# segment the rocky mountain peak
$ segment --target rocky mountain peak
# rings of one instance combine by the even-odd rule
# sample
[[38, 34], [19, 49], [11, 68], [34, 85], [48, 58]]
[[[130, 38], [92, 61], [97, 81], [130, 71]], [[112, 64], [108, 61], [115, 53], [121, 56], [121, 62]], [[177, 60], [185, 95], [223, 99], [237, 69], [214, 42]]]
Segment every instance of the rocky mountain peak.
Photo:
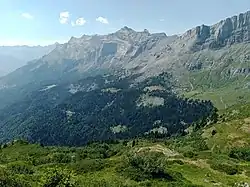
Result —
[[131, 28], [130, 28], [126, 26], [123, 27], [117, 31], [115, 32], [117, 33], [121, 32], [126, 33], [137, 32]]
[[138, 32], [126, 26], [116, 32], [106, 35], [84, 35], [80, 38], [72, 37], [70, 39], [67, 43], [57, 47], [53, 52], [46, 56], [45, 56], [43, 60], [52, 64], [59, 62], [65, 59], [71, 59], [92, 62], [87, 64], [92, 65], [96, 63], [101, 64], [100, 61], [108, 61], [120, 59], [119, 61], [124, 58], [130, 59], [129, 58], [137, 56], [148, 48], [152, 48], [155, 44], [163, 38], [166, 37], [166, 33], [160, 33], [150, 34], [146, 28], [142, 31]]
[[143, 30], [145, 31], [138, 32], [126, 26], [122, 28], [121, 29], [114, 33], [113, 33], [109, 35], [114, 36], [122, 40], [129, 41], [129, 42], [136, 41], [141, 41], [147, 39], [150, 35], [149, 31], [146, 29]]

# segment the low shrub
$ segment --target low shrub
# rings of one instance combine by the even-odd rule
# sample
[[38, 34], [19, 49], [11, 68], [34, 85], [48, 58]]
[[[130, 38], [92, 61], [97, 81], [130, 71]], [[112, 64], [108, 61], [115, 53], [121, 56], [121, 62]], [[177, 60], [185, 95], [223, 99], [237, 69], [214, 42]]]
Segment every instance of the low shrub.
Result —
[[212, 169], [225, 173], [229, 175], [234, 175], [240, 173], [240, 169], [236, 166], [238, 165], [231, 165], [227, 163], [222, 163], [218, 161], [216, 162], [212, 162], [210, 165]]
[[105, 166], [105, 161], [100, 159], [84, 159], [86, 160], [82, 160], [71, 165], [71, 166], [76, 172], [78, 174], [90, 172], [93, 172], [102, 170]]
[[77, 182], [76, 181], [74, 173], [71, 173], [73, 172], [65, 169], [59, 168], [54, 167], [56, 168], [51, 169], [47, 169], [43, 175], [41, 177], [40, 182], [42, 187], [74, 187], [78, 186]]
[[184, 162], [181, 160], [168, 160], [167, 163], [169, 165], [175, 164], [184, 165]]
[[14, 162], [7, 165], [7, 170], [14, 174], [32, 174], [34, 173], [33, 166], [27, 164], [27, 163], [19, 161], [20, 162]]
[[89, 158], [92, 159], [102, 159], [109, 158], [115, 155], [119, 152], [119, 149], [114, 148], [119, 146], [117, 146], [109, 145], [105, 143], [100, 144], [96, 143], [93, 143], [89, 145], [84, 149], [83, 149], [78, 152], [80, 160], [81, 159]]
[[250, 148], [235, 148], [231, 150], [229, 154], [230, 157], [233, 158], [241, 160], [250, 161]]
[[188, 151], [184, 153], [183, 156], [185, 157], [192, 158], [198, 155], [198, 154], [192, 151]]
[[3, 187], [31, 187], [31, 185], [26, 182], [22, 180], [20, 180], [12, 173], [2, 168], [0, 168], [0, 186]]
[[147, 179], [149, 180], [153, 178], [165, 178], [170, 179], [171, 177], [166, 174], [165, 171], [165, 164], [162, 159], [162, 155], [158, 155], [161, 153], [151, 153], [147, 152], [149, 153], [136, 153], [127, 155], [124, 159], [123, 163], [117, 169], [119, 173], [121, 173], [131, 179], [137, 181], [142, 181]]
[[152, 152], [146, 152], [142, 153], [136, 153], [127, 155], [127, 156], [122, 164], [116, 168], [119, 173], [133, 180], [138, 181], [144, 181], [154, 179], [159, 180], [163, 180], [168, 182], [173, 181], [178, 181], [185, 180], [181, 174], [167, 169], [167, 161], [166, 161], [164, 156], [162, 153]]
[[72, 158], [69, 154], [63, 153], [56, 153], [52, 154], [50, 158], [50, 162], [55, 163], [70, 163], [72, 159]]

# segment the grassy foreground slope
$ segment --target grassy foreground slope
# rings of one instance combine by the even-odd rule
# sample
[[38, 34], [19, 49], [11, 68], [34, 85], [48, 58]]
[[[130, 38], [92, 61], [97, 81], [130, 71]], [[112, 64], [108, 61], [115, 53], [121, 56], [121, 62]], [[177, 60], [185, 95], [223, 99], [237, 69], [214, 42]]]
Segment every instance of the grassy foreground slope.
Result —
[[81, 148], [57, 147], [46, 147], [36, 144], [29, 144], [24, 141], [15, 141], [11, 143], [3, 145], [0, 152], [0, 186], [85, 186], [89, 187], [110, 186], [185, 186], [247, 186], [250, 182], [250, 140], [249, 136], [250, 132], [249, 105], [228, 108], [216, 124], [207, 126], [206, 128], [194, 131], [190, 128], [190, 133], [185, 136], [168, 139], [164, 138], [159, 139], [155, 137], [148, 139], [138, 139], [93, 143]]

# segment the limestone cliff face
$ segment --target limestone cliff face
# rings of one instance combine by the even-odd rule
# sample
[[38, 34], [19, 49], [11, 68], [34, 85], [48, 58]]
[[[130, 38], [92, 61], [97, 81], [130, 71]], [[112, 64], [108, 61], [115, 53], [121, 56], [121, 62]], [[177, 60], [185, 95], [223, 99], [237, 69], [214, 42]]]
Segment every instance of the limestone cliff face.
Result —
[[137, 32], [130, 28], [124, 27], [116, 32], [108, 35], [99, 35], [87, 36], [85, 35], [80, 38], [76, 38], [72, 37], [69, 42], [57, 48], [48, 55], [41, 60], [51, 65], [62, 64], [65, 59], [71, 59], [77, 61], [75, 69], [78, 71], [84, 72], [87, 70], [95, 68], [109, 67], [110, 68], [119, 65], [123, 65], [136, 58], [143, 53], [150, 50], [157, 45], [159, 41], [167, 37], [165, 33], [151, 34], [145, 29], [145, 30], [141, 32]]
[[230, 45], [237, 43], [248, 42], [250, 41], [250, 11], [247, 11], [249, 12], [239, 14], [238, 16], [234, 16], [230, 18], [225, 19], [214, 25], [210, 26], [202, 25], [188, 31], [180, 38], [187, 40], [188, 39], [193, 40], [193, 42], [191, 46], [191, 49], [195, 51], [200, 50], [207, 48], [214, 49], [218, 49], [225, 46]]

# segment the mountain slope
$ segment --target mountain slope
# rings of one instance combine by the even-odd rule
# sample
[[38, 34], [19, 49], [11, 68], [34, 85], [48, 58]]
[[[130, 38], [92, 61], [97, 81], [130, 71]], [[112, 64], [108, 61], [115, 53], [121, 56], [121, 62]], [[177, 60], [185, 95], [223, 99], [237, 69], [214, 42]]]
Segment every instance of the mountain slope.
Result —
[[183, 134], [192, 123], [204, 120], [208, 122], [216, 120], [215, 109], [210, 101], [187, 100], [179, 97], [171, 91], [172, 87], [171, 83], [169, 82], [171, 78], [165, 74], [153, 78], [147, 79], [138, 85], [131, 85], [133, 78], [120, 79], [112, 76], [99, 76], [82, 80], [78, 83], [67, 85], [50, 85], [29, 95], [22, 101], [9, 106], [2, 110], [0, 115], [1, 141], [6, 141], [18, 137], [25, 137], [31, 141], [40, 142], [44, 144], [55, 145], [81, 145], [91, 141], [134, 137], [156, 132], [164, 136]]
[[[250, 146], [249, 131], [249, 109], [250, 105], [240, 105], [231, 108], [224, 112], [221, 119], [216, 123], [184, 136], [167, 139], [154, 137], [150, 139], [137, 138], [130, 140], [126, 140], [99, 142], [92, 143], [82, 147], [49, 147], [37, 144], [30, 144], [25, 141], [19, 140], [14, 141], [2, 145], [0, 155], [1, 159], [0, 176], [0, 184], [5, 184], [5, 186], [41, 186], [59, 183], [69, 184], [72, 186], [102, 186], [104, 185], [113, 187], [120, 186], [150, 186], [163, 187], [167, 186], [194, 187], [202, 186], [207, 187], [219, 186], [228, 187], [232, 187], [248, 186], [250, 183], [250, 171], [249, 144]], [[58, 180], [52, 180], [56, 178], [57, 176]]]
[[[147, 30], [137, 32], [127, 27], [121, 29], [114, 33], [106, 35], [96, 35], [90, 36], [84, 35], [80, 38], [71, 38], [69, 42], [62, 45], [58, 45], [53, 51], [0, 79], [0, 100], [1, 118], [0, 129], [4, 141], [19, 136], [24, 136], [32, 140], [39, 141], [49, 144], [74, 144], [85, 143], [90, 140], [99, 140], [120, 137], [119, 133], [112, 133], [112, 129], [123, 132], [122, 137], [131, 137], [155, 130], [153, 124], [157, 123], [156, 129], [171, 135], [180, 134], [192, 123], [201, 122], [201, 126], [215, 116], [215, 109], [209, 101], [191, 101], [177, 95], [183, 94], [187, 97], [195, 98], [210, 99], [222, 110], [239, 101], [249, 102], [250, 94], [249, 90], [250, 34], [250, 11], [233, 17], [225, 19], [214, 25], [210, 26], [202, 25], [188, 31], [180, 36], [167, 36], [163, 33], [150, 34]], [[147, 85], [149, 80], [157, 80], [156, 84], [154, 81]], [[167, 76], [162, 79], [162, 75], [168, 75], [172, 77]], [[167, 83], [160, 85], [163, 80]], [[158, 123], [161, 119], [162, 124]]]
[[[249, 52], [250, 30], [250, 10], [249, 12], [223, 20], [216, 24], [211, 26], [202, 25], [188, 31], [180, 36], [167, 36], [163, 33], [150, 34], [147, 30], [141, 32], [137, 32], [127, 27], [125, 27], [114, 33], [107, 35], [94, 35], [92, 36], [84, 35], [80, 38], [76, 38], [72, 37], [69, 42], [62, 45], [58, 45], [52, 52], [35, 62], [24, 67], [11, 74], [3, 79], [0, 79], [0, 86], [4, 87], [21, 86], [32, 82], [39, 83], [42, 81], [69, 81], [80, 79], [89, 75], [98, 74], [120, 72], [124, 75], [135, 74], [142, 74], [138, 80], [142, 80], [147, 77], [154, 76], [162, 72], [167, 71], [172, 72], [176, 79], [181, 79], [181, 90], [192, 89], [193, 80], [196, 76], [196, 72], [209, 72], [221, 74], [219, 78], [228, 83], [237, 75], [245, 77], [248, 75]], [[207, 83], [213, 85], [216, 80], [214, 81], [209, 78]]]

